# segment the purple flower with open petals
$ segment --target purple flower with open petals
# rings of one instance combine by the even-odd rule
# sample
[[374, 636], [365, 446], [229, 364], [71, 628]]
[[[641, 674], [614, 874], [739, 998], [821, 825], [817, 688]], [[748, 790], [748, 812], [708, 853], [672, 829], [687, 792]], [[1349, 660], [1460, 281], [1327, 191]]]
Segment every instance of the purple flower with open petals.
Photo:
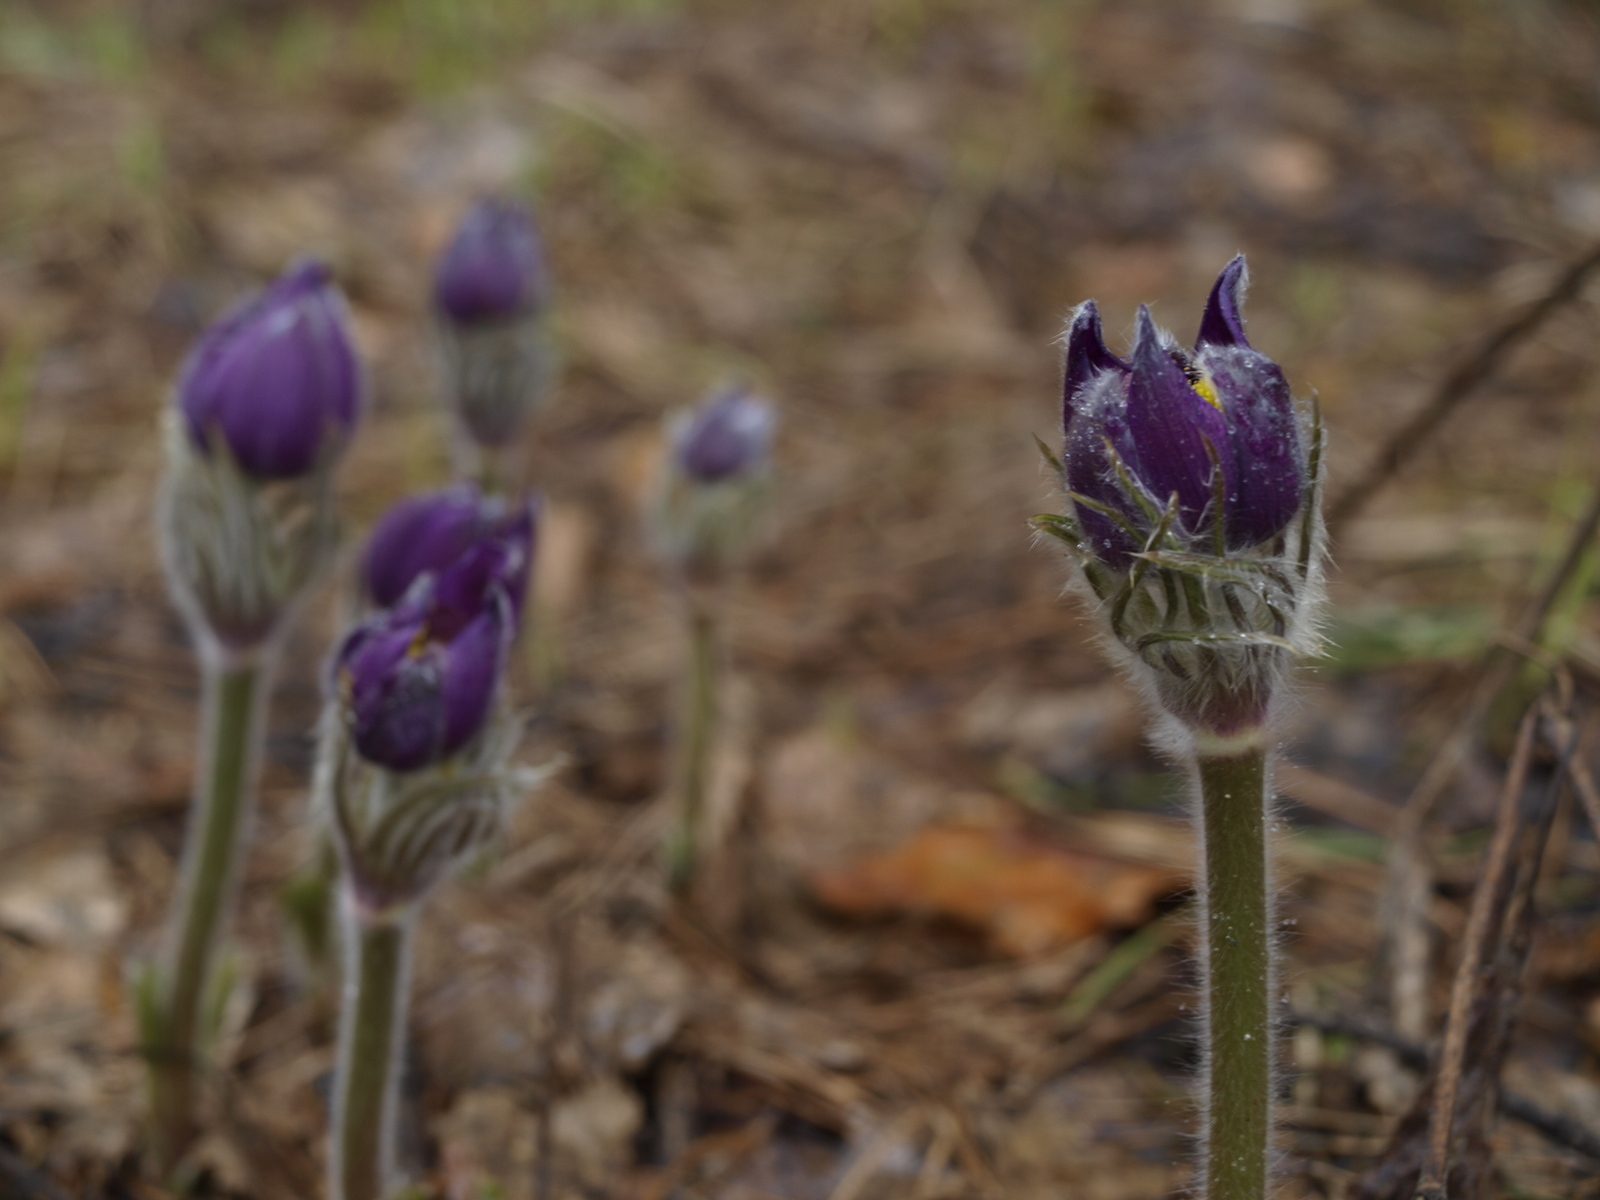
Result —
[[346, 439], [356, 420], [360, 404], [361, 378], [344, 303], [325, 263], [306, 259], [291, 267], [261, 293], [229, 312], [205, 331], [186, 360], [177, 385], [177, 402], [195, 446], [206, 454], [219, 436], [243, 472], [262, 479], [297, 478], [313, 472], [328, 445]]
[[1109, 566], [1121, 568], [1140, 546], [1132, 534], [1150, 531], [1149, 509], [1165, 510], [1175, 496], [1177, 524], [1199, 548], [1215, 543], [1220, 520], [1222, 544], [1231, 552], [1266, 543], [1284, 530], [1302, 504], [1308, 481], [1299, 425], [1286, 380], [1277, 365], [1247, 344], [1239, 304], [1247, 273], [1241, 255], [1226, 266], [1208, 299], [1194, 352], [1185, 351], [1155, 326], [1147, 307], [1140, 307], [1134, 348], [1126, 361], [1105, 348], [1098, 311], [1092, 300], [1079, 307], [1068, 329], [1063, 396], [1064, 460], [1067, 489], [1092, 503], [1078, 505], [1078, 517], [1092, 552]]
[[544, 304], [548, 287], [543, 250], [530, 213], [519, 204], [491, 199], [478, 202], [464, 217], [455, 236], [438, 263], [434, 283], [434, 303], [449, 320], [462, 324], [511, 319]]
[[686, 476], [701, 483], [714, 483], [752, 472], [765, 464], [769, 453], [776, 423], [775, 411], [769, 401], [746, 390], [736, 388], [725, 391], [697, 409], [678, 435], [674, 447], [677, 464]]

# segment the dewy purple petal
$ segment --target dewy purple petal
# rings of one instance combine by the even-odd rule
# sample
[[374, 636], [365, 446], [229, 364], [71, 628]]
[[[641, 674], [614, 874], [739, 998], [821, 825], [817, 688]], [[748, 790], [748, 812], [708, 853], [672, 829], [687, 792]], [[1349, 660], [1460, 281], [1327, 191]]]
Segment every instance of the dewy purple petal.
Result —
[[1214, 465], [1206, 444], [1208, 440], [1228, 470], [1228, 432], [1226, 418], [1194, 389], [1183, 369], [1174, 358], [1175, 349], [1163, 344], [1147, 308], [1141, 306], [1128, 391], [1127, 418], [1130, 441], [1135, 450], [1135, 461], [1129, 466], [1162, 507], [1175, 491], [1179, 498], [1181, 520], [1191, 532], [1198, 530], [1213, 499], [1212, 480]]
[[[1124, 492], [1106, 449], [1107, 440], [1127, 464], [1133, 455], [1126, 417], [1127, 377], [1119, 373], [1102, 373], [1080, 390], [1062, 447], [1067, 489], [1119, 511], [1136, 520], [1138, 512]], [[1103, 514], [1081, 504], [1076, 508], [1080, 526], [1095, 555], [1114, 567], [1125, 566], [1131, 554], [1138, 549], [1121, 526]]]
[[434, 284], [434, 303], [447, 318], [462, 324], [507, 319], [545, 304], [547, 287], [543, 249], [529, 212], [523, 207], [506, 201], [488, 200], [476, 204], [464, 217], [456, 235], [437, 265]]
[[1279, 367], [1265, 356], [1244, 348], [1207, 347], [1199, 359], [1224, 407], [1231, 461], [1228, 473], [1226, 536], [1229, 548], [1239, 549], [1261, 543], [1281, 532], [1298, 510], [1304, 489], [1306, 471], [1290, 389]]
[[741, 390], [734, 390], [722, 394], [697, 410], [678, 441], [676, 453], [680, 467], [690, 477], [704, 483], [715, 483], [752, 470], [764, 461], [769, 451], [775, 427], [775, 416], [770, 402]]
[[1080, 305], [1069, 324], [1066, 340], [1062, 397], [1062, 428], [1064, 434], [1071, 423], [1077, 394], [1100, 373], [1114, 370], [1126, 374], [1129, 369], [1128, 364], [1110, 352], [1104, 344], [1100, 317], [1095, 302], [1090, 300]]
[[1242, 308], [1243, 292], [1248, 283], [1248, 273], [1244, 256], [1239, 254], [1227, 264], [1217, 279], [1209, 296], [1202, 318], [1196, 344], [1197, 351], [1206, 346], [1236, 346], [1250, 349], [1245, 336]]

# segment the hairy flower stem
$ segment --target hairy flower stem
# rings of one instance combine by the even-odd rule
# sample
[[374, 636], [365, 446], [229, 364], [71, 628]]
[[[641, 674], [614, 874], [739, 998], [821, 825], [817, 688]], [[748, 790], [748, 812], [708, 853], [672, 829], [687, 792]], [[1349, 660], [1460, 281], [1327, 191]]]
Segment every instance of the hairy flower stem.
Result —
[[1267, 755], [1262, 748], [1197, 756], [1202, 816], [1204, 869], [1206, 1090], [1205, 1191], [1206, 1200], [1265, 1200], [1271, 1131], [1272, 1027], [1270, 1004], [1272, 969], [1266, 830]]
[[345, 909], [346, 970], [341, 1010], [338, 1072], [330, 1166], [331, 1200], [383, 1200], [394, 1184], [394, 1135], [409, 983], [409, 954], [415, 907], [379, 913], [364, 912], [347, 898]]
[[718, 713], [716, 704], [718, 641], [714, 615], [709, 604], [690, 590], [686, 602], [689, 639], [675, 768], [674, 793], [678, 807], [675, 826], [667, 847], [669, 883], [676, 892], [685, 893], [692, 883], [703, 827], [710, 770], [711, 751], [715, 741]]
[[249, 802], [261, 733], [268, 666], [262, 660], [227, 661], [215, 653], [202, 655], [204, 700], [202, 742], [206, 754], [183, 856], [180, 891], [173, 916], [168, 958], [162, 969], [153, 1029], [146, 1030], [151, 1071], [151, 1105], [157, 1156], [166, 1171], [174, 1167], [192, 1137], [196, 1094], [207, 1034], [203, 1014], [213, 983], [217, 947], [231, 902], [248, 823]]

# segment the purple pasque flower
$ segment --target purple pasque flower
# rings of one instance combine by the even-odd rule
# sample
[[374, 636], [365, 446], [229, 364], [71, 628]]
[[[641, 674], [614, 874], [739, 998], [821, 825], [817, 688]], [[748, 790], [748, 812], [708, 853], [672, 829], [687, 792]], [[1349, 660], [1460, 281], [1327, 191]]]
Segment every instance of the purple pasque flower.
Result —
[[517, 562], [514, 575], [505, 580], [514, 615], [520, 611], [534, 548], [536, 500], [527, 496], [513, 503], [494, 497], [485, 497], [475, 485], [463, 482], [426, 495], [406, 498], [393, 505], [380, 519], [368, 541], [361, 574], [372, 603], [385, 608], [398, 602], [422, 573], [444, 571], [472, 547], [485, 542], [494, 543]]
[[483, 199], [467, 212], [436, 268], [434, 284], [434, 304], [452, 322], [467, 324], [508, 319], [542, 306], [547, 300], [548, 285], [543, 248], [529, 211], [521, 205], [498, 199]]
[[1106, 565], [1121, 568], [1139, 547], [1125, 525], [1146, 534], [1152, 527], [1148, 509], [1164, 510], [1176, 495], [1178, 530], [1203, 551], [1216, 544], [1219, 519], [1223, 547], [1232, 552], [1263, 544], [1283, 531], [1300, 508], [1308, 485], [1304, 448], [1288, 385], [1279, 367], [1247, 344], [1239, 308], [1247, 271], [1242, 254], [1227, 264], [1211, 291], [1194, 351], [1186, 352], [1155, 326], [1147, 308], [1140, 307], [1135, 343], [1129, 360], [1113, 355], [1104, 345], [1098, 312], [1092, 300], [1080, 306], [1068, 328], [1063, 396], [1064, 466], [1068, 490], [1121, 515], [1122, 523], [1087, 503], [1075, 506], [1090, 548]]
[[186, 360], [177, 383], [177, 402], [193, 442], [202, 453], [208, 453], [219, 436], [243, 472], [261, 479], [291, 479], [312, 473], [329, 444], [344, 442], [356, 421], [361, 401], [361, 375], [342, 297], [325, 263], [310, 259], [298, 261], [260, 293], [227, 313], [203, 333]]
[[515, 620], [503, 577], [485, 560], [492, 556], [490, 544], [481, 544], [440, 574], [423, 574], [401, 603], [372, 617], [348, 636], [335, 658], [335, 681], [353, 742], [363, 758], [392, 770], [407, 772], [430, 766], [465, 746], [484, 726], [496, 695]]
[[676, 464], [688, 478], [701, 483], [712, 484], [750, 473], [765, 465], [775, 430], [776, 416], [771, 402], [743, 388], [731, 388], [715, 396], [695, 410], [676, 437], [673, 448]]
[[[510, 509], [453, 488], [422, 500], [434, 506], [401, 505], [385, 519], [367, 552], [368, 579], [396, 530], [415, 529], [415, 548], [439, 555], [428, 562], [412, 556], [381, 563], [385, 588], [409, 568], [413, 574], [399, 600], [367, 620], [348, 636], [335, 658], [335, 680], [356, 749], [368, 760], [396, 771], [413, 771], [437, 762], [465, 746], [483, 728], [497, 692], [507, 648], [515, 635], [534, 548], [536, 502], [529, 497]], [[462, 528], [463, 499], [476, 500], [477, 534], [452, 556], [450, 538]]]

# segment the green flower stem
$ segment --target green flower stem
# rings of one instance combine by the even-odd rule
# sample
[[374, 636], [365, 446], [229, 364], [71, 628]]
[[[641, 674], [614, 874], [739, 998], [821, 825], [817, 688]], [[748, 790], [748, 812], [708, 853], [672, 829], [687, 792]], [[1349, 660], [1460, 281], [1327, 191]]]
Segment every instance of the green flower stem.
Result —
[[174, 912], [168, 959], [163, 965], [153, 1028], [145, 1031], [151, 1070], [151, 1104], [157, 1155], [166, 1170], [176, 1165], [193, 1133], [197, 1086], [209, 1032], [202, 1017], [213, 987], [217, 948], [231, 903], [247, 829], [251, 792], [263, 718], [268, 668], [262, 661], [233, 662], [203, 655], [203, 769], [184, 849], [179, 897]]
[[409, 983], [409, 954], [415, 909], [379, 913], [360, 912], [354, 903], [346, 902], [346, 971], [341, 1012], [338, 1072], [333, 1135], [330, 1158], [330, 1195], [333, 1200], [384, 1200], [394, 1185], [394, 1135]]
[[716, 703], [718, 644], [715, 620], [709, 605], [691, 591], [686, 600], [689, 630], [689, 642], [675, 768], [674, 792], [678, 806], [676, 824], [668, 846], [668, 873], [671, 886], [680, 893], [686, 891], [692, 882], [702, 829], [718, 715]]
[[1206, 1086], [1205, 1196], [1210, 1200], [1265, 1200], [1271, 1131], [1272, 1047], [1271, 995], [1272, 976], [1270, 913], [1267, 870], [1266, 809], [1267, 756], [1262, 748], [1242, 748], [1236, 753], [1201, 754], [1197, 757], [1204, 841], [1204, 914], [1206, 949]]

